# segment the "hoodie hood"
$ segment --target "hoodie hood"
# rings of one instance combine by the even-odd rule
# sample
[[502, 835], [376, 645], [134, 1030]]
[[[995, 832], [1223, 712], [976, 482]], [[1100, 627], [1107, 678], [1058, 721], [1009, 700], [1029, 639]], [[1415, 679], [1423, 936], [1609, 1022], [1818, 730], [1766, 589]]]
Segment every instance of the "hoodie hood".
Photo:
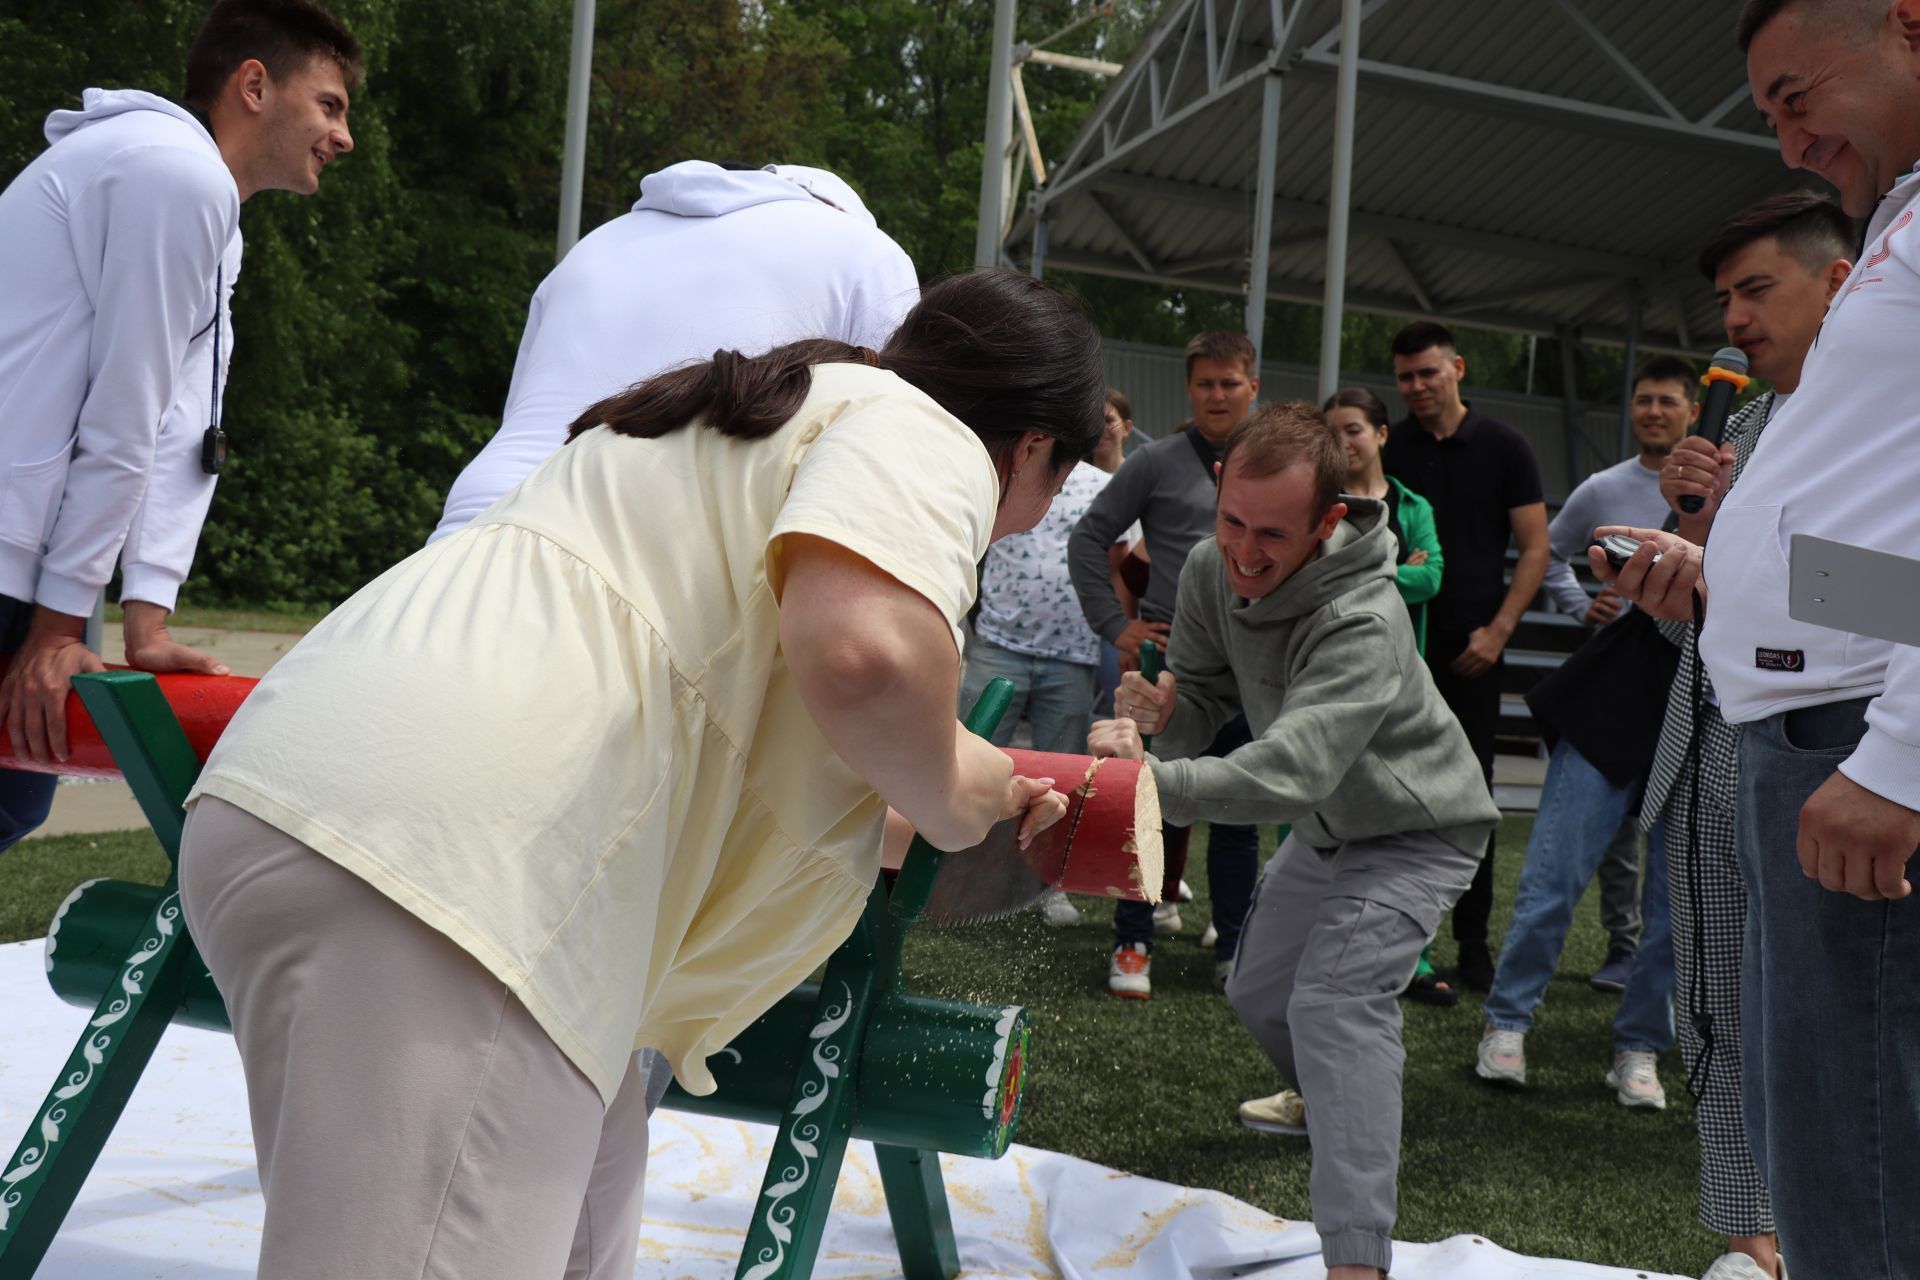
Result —
[[821, 202], [845, 213], [871, 228], [876, 221], [847, 182], [827, 170], [803, 166], [771, 165], [759, 170], [728, 170], [710, 162], [693, 160], [678, 163], [642, 178], [640, 199], [632, 206], [634, 211], [650, 210], [682, 217], [719, 217], [758, 205], [781, 201]]
[[1317, 557], [1297, 571], [1273, 593], [1246, 606], [1243, 617], [1251, 623], [1295, 618], [1314, 612], [1332, 600], [1378, 578], [1392, 585], [1395, 579], [1397, 547], [1386, 518], [1385, 504], [1377, 499], [1341, 495], [1349, 510]]
[[56, 110], [47, 117], [44, 132], [49, 144], [56, 143], [73, 133], [105, 120], [136, 112], [155, 112], [175, 118], [188, 126], [211, 147], [215, 146], [213, 137], [190, 110], [174, 102], [146, 91], [88, 88], [83, 91], [81, 110]]

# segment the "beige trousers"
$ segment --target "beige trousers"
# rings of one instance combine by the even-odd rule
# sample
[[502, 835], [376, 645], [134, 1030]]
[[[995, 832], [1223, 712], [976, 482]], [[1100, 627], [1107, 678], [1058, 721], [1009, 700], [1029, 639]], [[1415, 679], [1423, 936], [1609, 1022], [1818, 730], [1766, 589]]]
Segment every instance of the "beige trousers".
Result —
[[226, 1000], [244, 1068], [266, 1217], [259, 1272], [260, 1280], [626, 1280], [636, 1264], [647, 1141], [646, 1081], [631, 1065], [611, 1109], [504, 985], [452, 942], [325, 857], [235, 806], [204, 796], [187, 819], [180, 866], [183, 907], [191, 934]]

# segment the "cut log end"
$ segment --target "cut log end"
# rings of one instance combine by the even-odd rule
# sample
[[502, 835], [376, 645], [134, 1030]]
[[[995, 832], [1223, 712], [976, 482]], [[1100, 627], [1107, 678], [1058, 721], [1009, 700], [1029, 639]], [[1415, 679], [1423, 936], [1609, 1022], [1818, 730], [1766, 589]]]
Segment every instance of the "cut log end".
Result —
[[1150, 766], [1142, 761], [1136, 776], [1134, 792], [1134, 832], [1127, 845], [1135, 854], [1133, 877], [1136, 890], [1145, 901], [1156, 904], [1161, 902], [1165, 867], [1161, 812], [1157, 788]]

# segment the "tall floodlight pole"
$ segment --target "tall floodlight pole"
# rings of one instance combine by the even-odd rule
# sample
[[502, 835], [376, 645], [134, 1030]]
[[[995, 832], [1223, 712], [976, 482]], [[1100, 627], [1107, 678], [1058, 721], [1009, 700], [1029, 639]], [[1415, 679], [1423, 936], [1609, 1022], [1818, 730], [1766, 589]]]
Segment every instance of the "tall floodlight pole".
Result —
[[1318, 394], [1322, 402], [1337, 390], [1341, 367], [1341, 342], [1350, 214], [1357, 89], [1357, 73], [1362, 17], [1362, 0], [1343, 0], [1330, 202], [1325, 293]]
[[563, 259], [580, 237], [586, 130], [590, 92], [590, 80], [595, 21], [595, 0], [575, 0], [564, 133], [562, 178], [556, 260]]
[[1016, 0], [996, 0], [988, 91], [988, 106], [982, 165], [979, 212], [974, 263], [977, 268], [997, 266], [1001, 259], [1001, 237], [1007, 197], [1007, 157], [1012, 142], [1013, 112], [1011, 79]]

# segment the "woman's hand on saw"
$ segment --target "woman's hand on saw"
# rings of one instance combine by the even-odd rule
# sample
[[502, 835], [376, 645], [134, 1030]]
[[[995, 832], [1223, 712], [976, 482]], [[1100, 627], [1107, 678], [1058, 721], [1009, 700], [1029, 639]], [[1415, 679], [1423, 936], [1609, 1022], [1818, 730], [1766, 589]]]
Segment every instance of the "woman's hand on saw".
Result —
[[1028, 778], [1015, 774], [1009, 777], [1006, 799], [1000, 814], [1001, 820], [1024, 815], [1018, 831], [1018, 843], [1023, 849], [1029, 846], [1036, 835], [1061, 820], [1068, 811], [1068, 798], [1054, 788], [1054, 778]]

